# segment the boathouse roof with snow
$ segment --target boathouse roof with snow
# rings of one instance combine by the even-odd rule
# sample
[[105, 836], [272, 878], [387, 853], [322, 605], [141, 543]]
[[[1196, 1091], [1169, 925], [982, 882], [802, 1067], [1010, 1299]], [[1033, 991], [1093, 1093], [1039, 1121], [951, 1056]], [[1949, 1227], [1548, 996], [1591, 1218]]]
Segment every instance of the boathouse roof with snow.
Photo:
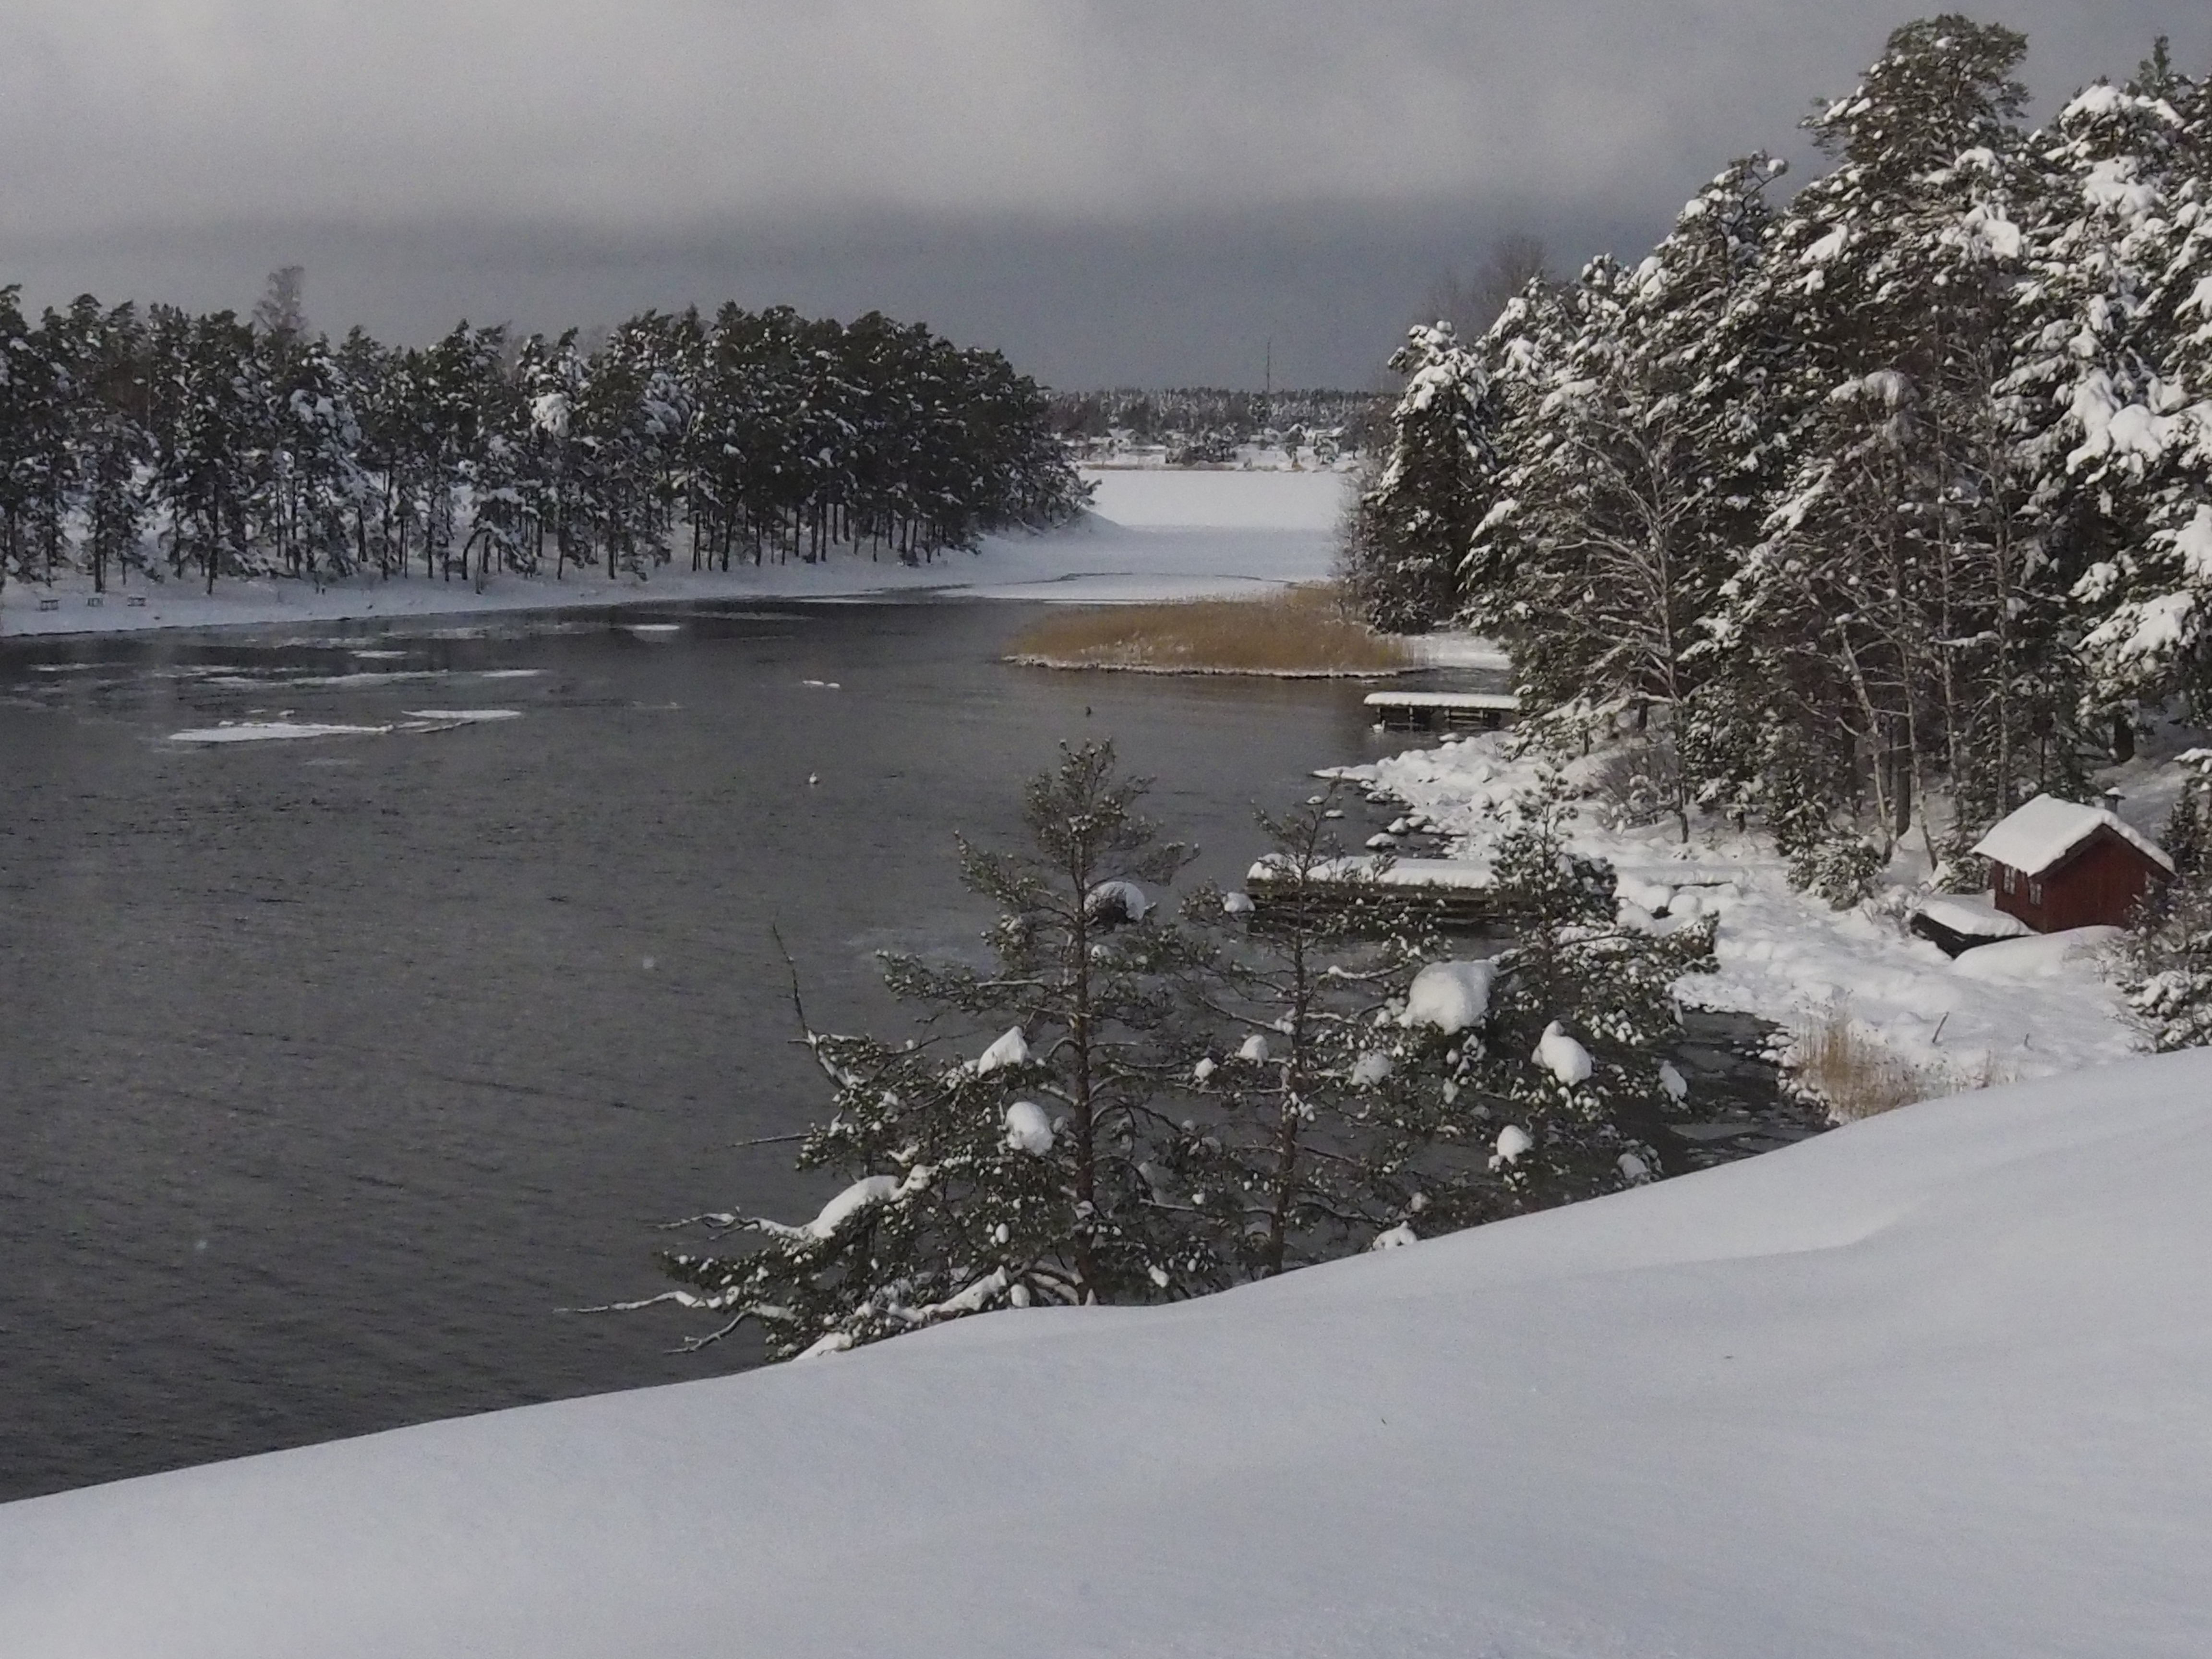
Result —
[[2174, 867], [2166, 852], [2108, 811], [2039, 794], [1998, 823], [1971, 850], [1991, 861], [1991, 894], [1996, 907], [2042, 933], [2098, 925], [2123, 925], [2154, 885], [2172, 879]]

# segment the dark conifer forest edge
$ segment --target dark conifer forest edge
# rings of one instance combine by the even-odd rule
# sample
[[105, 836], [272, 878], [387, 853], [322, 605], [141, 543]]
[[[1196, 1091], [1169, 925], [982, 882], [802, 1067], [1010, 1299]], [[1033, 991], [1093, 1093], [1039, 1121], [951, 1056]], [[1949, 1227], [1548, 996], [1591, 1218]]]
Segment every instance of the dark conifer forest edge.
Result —
[[100, 591], [132, 578], [279, 576], [319, 581], [367, 574], [483, 580], [493, 574], [647, 574], [683, 555], [693, 569], [828, 556], [834, 548], [917, 562], [1007, 526], [1050, 525], [1079, 512], [1085, 495], [1051, 425], [1046, 392], [994, 351], [960, 349], [927, 328], [869, 313], [850, 323], [808, 319], [787, 307], [636, 316], [587, 350], [574, 329], [556, 337], [461, 324], [428, 349], [384, 346], [357, 327], [336, 342], [304, 327], [295, 269], [277, 272], [252, 317], [80, 300], [31, 321], [15, 287], [0, 287], [0, 580], [44, 581], [78, 570]]
[[1808, 118], [1825, 169], [1789, 195], [1781, 162], [1754, 153], [1721, 170], [1640, 264], [1600, 257], [1566, 283], [1534, 278], [1479, 338], [1439, 325], [1415, 328], [1391, 363], [1406, 379], [1382, 462], [1365, 483], [1346, 548], [1346, 577], [1369, 619], [1393, 630], [1471, 625], [1509, 647], [1526, 708], [1559, 728], [1632, 730], [1662, 811], [1764, 822], [1808, 882], [1845, 902], [1907, 839], [1966, 886], [1979, 878], [1965, 851], [1990, 823], [2038, 790], [2083, 798], [2090, 769], [2127, 757], [2151, 720], [2206, 718], [2212, 672], [2212, 81], [2177, 69], [2163, 40], [2124, 83], [2091, 85], [2040, 129], [2026, 125], [2022, 34], [1951, 14], [1900, 27], [1859, 84]]

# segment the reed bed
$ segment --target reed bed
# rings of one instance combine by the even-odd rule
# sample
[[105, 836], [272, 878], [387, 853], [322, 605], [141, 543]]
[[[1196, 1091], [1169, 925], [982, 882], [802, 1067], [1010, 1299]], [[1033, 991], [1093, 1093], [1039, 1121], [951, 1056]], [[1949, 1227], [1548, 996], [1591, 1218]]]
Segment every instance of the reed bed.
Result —
[[1369, 676], [1401, 672], [1418, 665], [1403, 641], [1374, 632], [1350, 613], [1334, 586], [1314, 585], [1279, 590], [1250, 599], [1194, 600], [1057, 611], [1025, 630], [1011, 644], [1010, 660], [1042, 666], [1177, 673], [1246, 674], [1290, 677]]
[[1856, 1121], [1946, 1092], [1947, 1079], [1932, 1078], [1898, 1056], [1851, 1019], [1847, 1009], [1839, 1006], [1798, 1030], [1794, 1046], [1796, 1068], [1800, 1082], [1823, 1103], [1837, 1122]]

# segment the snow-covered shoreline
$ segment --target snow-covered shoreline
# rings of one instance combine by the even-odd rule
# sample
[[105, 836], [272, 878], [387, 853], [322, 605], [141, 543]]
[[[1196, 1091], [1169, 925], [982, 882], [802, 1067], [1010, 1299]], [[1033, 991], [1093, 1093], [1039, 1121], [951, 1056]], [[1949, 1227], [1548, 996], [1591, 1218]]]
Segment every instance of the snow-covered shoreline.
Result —
[[[1765, 836], [1702, 821], [1686, 846], [1671, 821], [1639, 828], [1614, 828], [1599, 802], [1584, 799], [1575, 811], [1571, 840], [1576, 849], [1613, 864], [1628, 916], [1650, 926], [1656, 912], [1717, 915], [1718, 972], [1685, 978], [1677, 992], [1691, 1006], [1753, 1014], [1795, 1036], [1832, 1020], [1847, 1021], [1919, 1073], [1935, 1094], [2108, 1065], [2144, 1048], [2099, 954], [2082, 941], [2041, 939], [1971, 952], [1955, 961], [1902, 927], [1908, 882], [1925, 872], [1903, 854], [1887, 903], [1839, 910], [1789, 884], [1784, 862]], [[1367, 765], [1328, 769], [1399, 801], [1448, 841], [1453, 857], [1480, 866], [1511, 818], [1513, 804], [1536, 784], [1546, 763], [1540, 755], [1516, 756], [1510, 732], [1449, 739]], [[1606, 763], [1603, 753], [1564, 769], [1571, 782], [1586, 785]]]
[[1328, 577], [1347, 475], [1337, 472], [1125, 471], [1091, 474], [1098, 488], [1093, 513], [1056, 532], [992, 535], [973, 553], [954, 551], [917, 568], [841, 550], [822, 562], [734, 567], [729, 573], [689, 571], [683, 557], [643, 580], [580, 569], [564, 578], [495, 576], [483, 585], [424, 577], [368, 578], [319, 586], [289, 579], [220, 580], [212, 596], [191, 580], [149, 582], [143, 576], [97, 597], [87, 578], [72, 574], [48, 587], [11, 582], [0, 594], [0, 639], [178, 629], [285, 624], [745, 600], [828, 600], [926, 595], [1091, 605], [1245, 594]]

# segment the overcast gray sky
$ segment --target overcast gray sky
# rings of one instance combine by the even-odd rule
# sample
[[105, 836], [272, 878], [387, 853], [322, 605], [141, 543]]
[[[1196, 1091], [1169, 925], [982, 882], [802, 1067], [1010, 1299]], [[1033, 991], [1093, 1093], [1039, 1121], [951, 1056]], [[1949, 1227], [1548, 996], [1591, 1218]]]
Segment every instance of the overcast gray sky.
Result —
[[[1499, 233], [1534, 232], [1565, 267], [1601, 249], [1640, 254], [1695, 186], [1730, 156], [1763, 146], [1802, 157], [1796, 123], [1815, 98], [1847, 89], [1894, 24], [1938, 7], [1846, 0], [6, 0], [0, 19], [0, 278], [51, 304], [79, 292], [245, 309], [274, 265], [306, 264], [310, 317], [333, 333], [357, 320], [386, 337], [425, 338], [460, 317], [537, 326], [611, 322], [648, 306], [781, 303], [846, 316], [873, 307], [1006, 351], [1053, 384], [1258, 384], [1270, 338], [1278, 384], [1365, 385], [1438, 271], [1473, 265]], [[2039, 109], [2102, 72], [2123, 77], [2164, 32], [2185, 68], [2212, 68], [2212, 6], [2204, 0], [2018, 0], [1977, 15], [2027, 30]]]

